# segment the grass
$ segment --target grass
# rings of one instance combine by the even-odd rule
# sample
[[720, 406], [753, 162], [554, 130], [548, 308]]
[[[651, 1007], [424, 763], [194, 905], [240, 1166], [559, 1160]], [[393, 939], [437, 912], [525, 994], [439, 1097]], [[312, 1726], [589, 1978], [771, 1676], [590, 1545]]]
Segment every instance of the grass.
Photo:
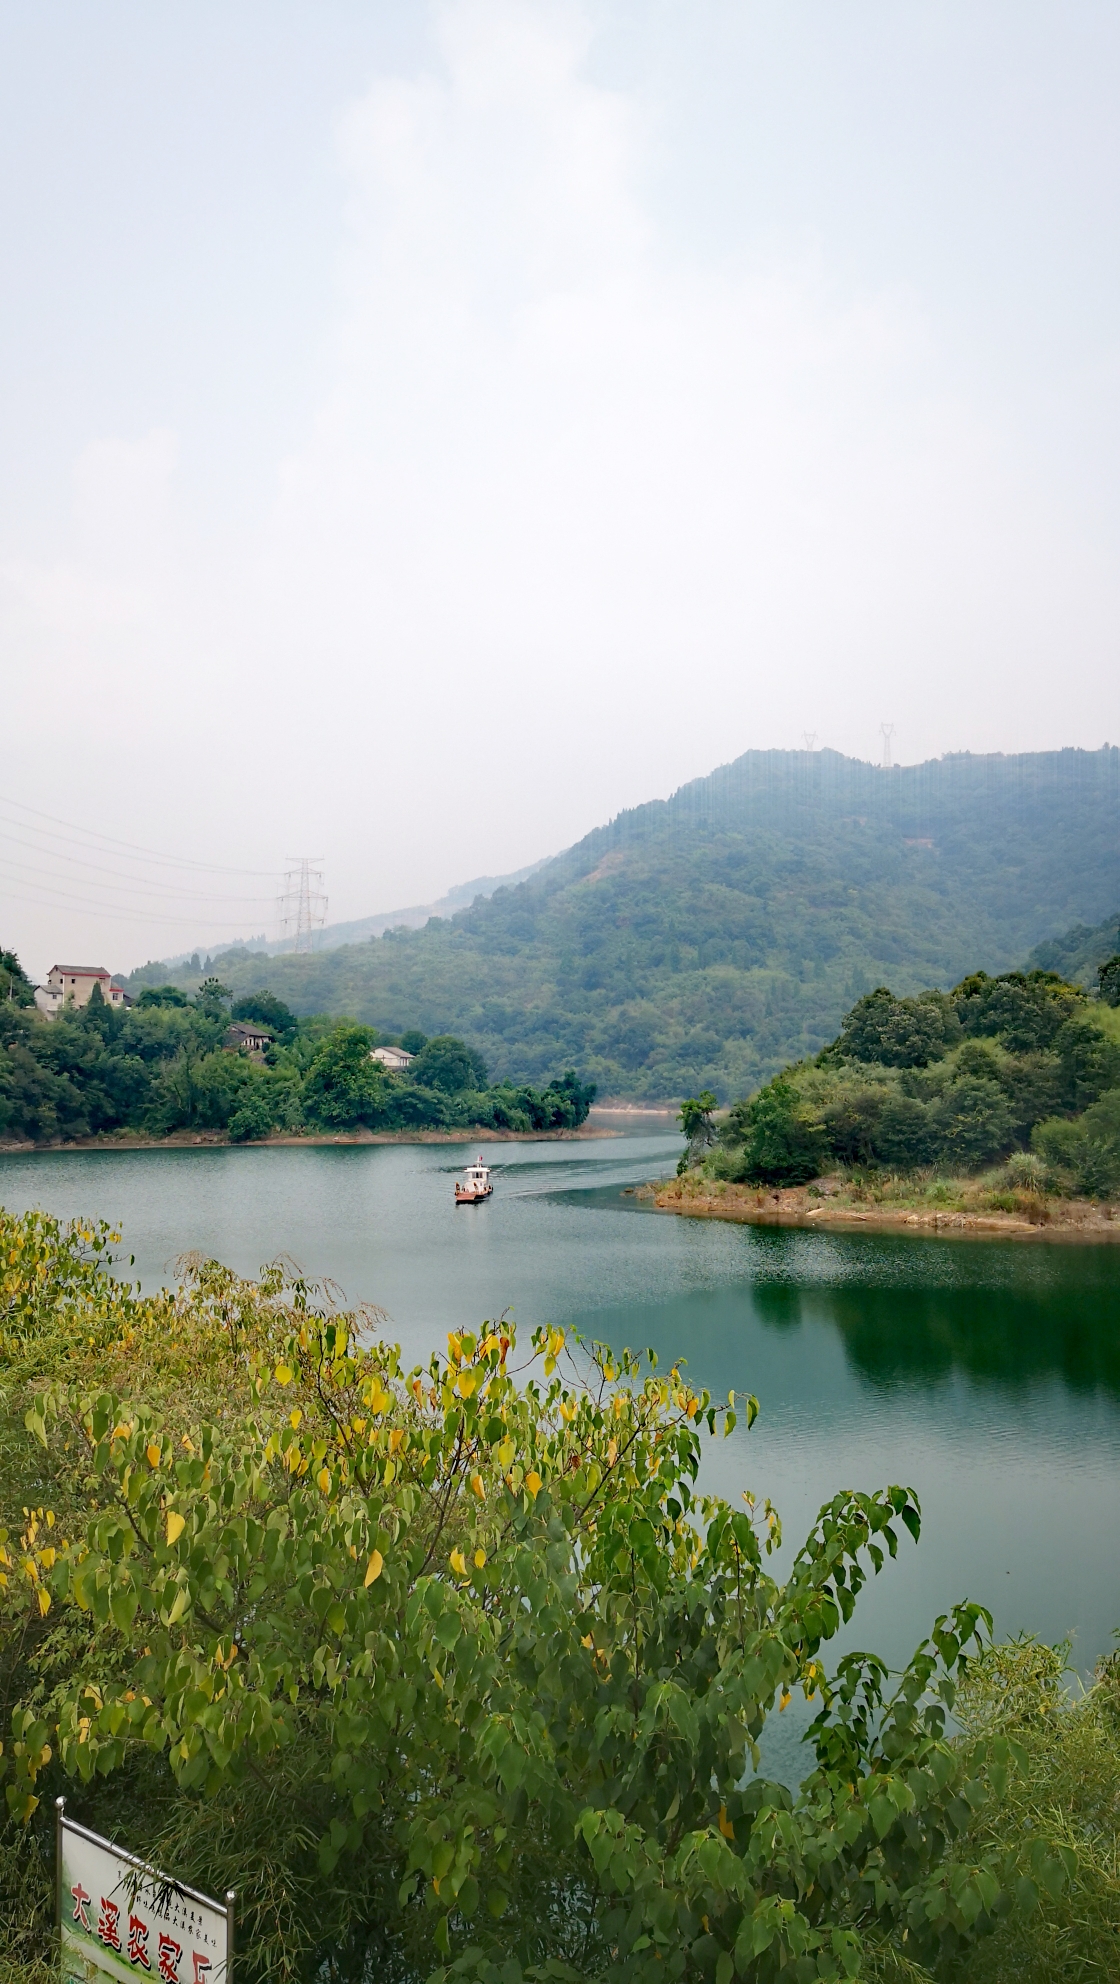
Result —
[[1010, 1916], [949, 1975], [960, 1984], [1104, 1984], [1120, 1977], [1120, 1655], [1112, 1654], [1099, 1665], [1093, 1686], [1072, 1696], [1067, 1692], [1066, 1647], [1050, 1648], [1030, 1639], [993, 1648], [974, 1670], [958, 1707], [962, 1722], [970, 1730], [998, 1729], [1012, 1735], [1021, 1748], [1023, 1767], [1011, 1775], [1005, 1800], [976, 1838], [1028, 1860], [1032, 1841], [1043, 1836], [1060, 1841], [1070, 1851], [1074, 1874], [1055, 1895], [1042, 1888], [1036, 1909]]

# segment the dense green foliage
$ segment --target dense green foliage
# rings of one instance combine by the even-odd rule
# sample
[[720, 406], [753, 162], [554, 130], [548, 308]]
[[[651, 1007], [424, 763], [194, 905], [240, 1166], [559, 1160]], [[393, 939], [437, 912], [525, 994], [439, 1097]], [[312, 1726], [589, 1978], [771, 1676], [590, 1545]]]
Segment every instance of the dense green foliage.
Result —
[[[746, 1093], [785, 1063], [819, 1051], [857, 996], [886, 981], [904, 993], [955, 982], [978, 959], [992, 972], [1018, 964], [1038, 941], [1077, 922], [1096, 922], [1120, 903], [1120, 751], [957, 757], [888, 771], [829, 752], [752, 752], [663, 801], [623, 813], [522, 883], [429, 926], [301, 958], [223, 954], [221, 975], [241, 993], [267, 980], [296, 1011], [349, 1013], [394, 1035], [409, 1023], [468, 1037], [502, 1076], [535, 1082], [553, 1067], [574, 1067], [604, 1094], [676, 1099], [710, 1086], [724, 1100]], [[166, 973], [156, 966], [135, 976], [134, 986]]]
[[0, 1139], [44, 1142], [129, 1130], [163, 1137], [177, 1130], [225, 1131], [235, 1143], [258, 1139], [273, 1132], [472, 1128], [530, 1131], [575, 1127], [584, 1121], [595, 1091], [570, 1072], [542, 1087], [489, 1084], [481, 1056], [449, 1035], [424, 1042], [407, 1073], [391, 1073], [370, 1056], [380, 1036], [369, 1027], [317, 1017], [299, 1019], [272, 993], [263, 990], [233, 1002], [232, 1018], [257, 1020], [272, 1031], [272, 1045], [260, 1056], [225, 1047], [231, 1016], [227, 987], [210, 977], [190, 999], [180, 986], [145, 987], [132, 1010], [111, 1009], [98, 992], [82, 1009], [64, 1008], [51, 1021], [17, 998], [0, 1003]]
[[1120, 1190], [1120, 1029], [1110, 1008], [1053, 974], [1038, 970], [990, 976], [974, 972], [947, 994], [933, 990], [900, 999], [883, 987], [856, 1001], [834, 1042], [813, 1059], [789, 1068], [730, 1111], [709, 1166], [715, 1176], [761, 1184], [802, 1184], [832, 1166], [877, 1166], [901, 1173], [930, 1165], [963, 1173], [1033, 1150], [1036, 1167], [1060, 1187], [1096, 1197]]
[[[770, 1503], [733, 1507], [694, 1488], [705, 1442], [735, 1422], [674, 1370], [541, 1330], [526, 1361], [501, 1328], [449, 1337], [447, 1355], [405, 1374], [394, 1348], [370, 1340], [370, 1315], [341, 1312], [278, 1266], [247, 1284], [213, 1263], [192, 1266], [182, 1287], [146, 1298], [106, 1272], [116, 1235], [0, 1213], [0, 1764], [9, 1817], [0, 1832], [0, 1936], [13, 1973], [31, 1976], [49, 1948], [51, 1799], [64, 1789], [74, 1814], [210, 1890], [240, 1892], [240, 1979], [445, 1980], [721, 1984], [960, 1974], [989, 1935], [994, 1956], [1068, 1905], [1090, 1962], [1113, 1947], [1103, 1826], [1116, 1810], [1083, 1792], [1069, 1819], [1037, 1799], [1040, 1752], [1030, 1704], [1056, 1708], [1045, 1662], [971, 1666], [987, 1617], [972, 1603], [939, 1620], [902, 1674], [857, 1651], [827, 1670], [825, 1648], [920, 1516], [908, 1489], [839, 1493], [822, 1510], [783, 1585], [766, 1568], [779, 1531]], [[814, 1704], [800, 1792], [766, 1778], [758, 1746], [795, 1691]], [[1065, 1767], [1105, 1753], [1106, 1700], [1070, 1722]]]

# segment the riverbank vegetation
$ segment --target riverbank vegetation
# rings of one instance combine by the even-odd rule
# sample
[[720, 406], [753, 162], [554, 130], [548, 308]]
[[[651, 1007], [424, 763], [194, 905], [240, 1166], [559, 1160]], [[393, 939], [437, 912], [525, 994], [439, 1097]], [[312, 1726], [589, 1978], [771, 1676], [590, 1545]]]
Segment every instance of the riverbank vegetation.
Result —
[[[404, 1073], [392, 1072], [371, 1056], [374, 1047], [387, 1044], [374, 1028], [321, 1016], [299, 1019], [272, 992], [258, 991], [236, 1000], [212, 977], [191, 998], [178, 986], [148, 987], [130, 1010], [112, 1009], [97, 990], [88, 1005], [45, 1019], [34, 1008], [32, 990], [15, 958], [5, 953], [0, 962], [14, 995], [0, 1004], [0, 1140], [48, 1143], [126, 1131], [160, 1138], [181, 1130], [224, 1132], [232, 1142], [256, 1141], [273, 1133], [474, 1128], [528, 1132], [575, 1128], [585, 1120], [595, 1091], [569, 1071], [540, 1086], [489, 1083], [482, 1057], [456, 1037], [403, 1036], [414, 1057]], [[231, 1051], [228, 1034], [232, 1021], [252, 1022], [268, 1037], [261, 1052]]]
[[899, 998], [883, 987], [856, 1001], [835, 1040], [814, 1057], [788, 1067], [751, 1097], [733, 1106], [715, 1133], [710, 1109], [689, 1118], [690, 1147], [681, 1168], [713, 1181], [756, 1186], [795, 1186], [827, 1176], [838, 1199], [1028, 1211], [1053, 1194], [1095, 1199], [1120, 1192], [1120, 1007], [1111, 1003], [1119, 959], [1100, 966], [1098, 998], [1048, 971], [970, 974], [951, 991]]
[[[732, 1429], [735, 1416], [673, 1370], [542, 1330], [524, 1350], [501, 1322], [448, 1338], [447, 1353], [407, 1373], [369, 1311], [349, 1312], [283, 1266], [242, 1282], [214, 1263], [186, 1262], [179, 1287], [147, 1297], [109, 1272], [117, 1237], [103, 1227], [0, 1215], [0, 1770], [7, 1807], [0, 1848], [0, 1977], [38, 1982], [51, 1976], [53, 1802], [208, 1891], [239, 1891], [239, 1980], [614, 1984], [876, 1978], [1063, 1984], [1116, 1971], [1119, 1696], [1112, 1662], [1085, 1699], [1066, 1705], [1061, 1658], [1033, 1645], [988, 1649], [986, 1614], [973, 1602], [940, 1619], [901, 1675], [866, 1653], [828, 1656], [865, 1583], [919, 1536], [920, 1511], [904, 1486], [834, 1496], [780, 1583], [772, 1573], [779, 1518], [763, 1498], [732, 1507], [694, 1485], [706, 1444]], [[805, 1782], [794, 1793], [765, 1773], [766, 1724], [796, 1701], [806, 1704]]]

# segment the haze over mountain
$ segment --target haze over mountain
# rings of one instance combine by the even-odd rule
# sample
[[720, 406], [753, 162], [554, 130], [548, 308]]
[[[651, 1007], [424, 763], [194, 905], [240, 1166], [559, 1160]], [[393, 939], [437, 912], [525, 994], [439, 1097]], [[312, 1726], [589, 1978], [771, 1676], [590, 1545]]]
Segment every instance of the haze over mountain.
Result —
[[[317, 952], [383, 935], [387, 929], [423, 927], [432, 917], [448, 916], [473, 903], [477, 898], [490, 896], [500, 888], [514, 886], [538, 871], [545, 863], [546, 857], [506, 875], [480, 877], [452, 887], [440, 899], [421, 905], [412, 905], [351, 920], [327, 924], [313, 932], [313, 950]], [[265, 937], [246, 940], [246, 947], [269, 956], [285, 953], [292, 949], [292, 939], [290, 935], [270, 940]], [[214, 947], [196, 947], [193, 952], [184, 951], [171, 960], [161, 961], [179, 967], [188, 965], [192, 958]], [[235, 944], [228, 949], [241, 948]]]
[[[901, 995], [935, 983], [948, 987], [970, 969], [1005, 970], [1074, 924], [1098, 925], [1120, 903], [1120, 750], [943, 757], [888, 770], [832, 752], [750, 752], [663, 800], [625, 811], [522, 881], [443, 919], [309, 956], [225, 953], [213, 966], [236, 993], [267, 985], [299, 1012], [349, 1013], [391, 1035], [407, 1028], [462, 1034], [483, 1053], [493, 1074], [528, 1080], [569, 1064], [609, 1094], [661, 1100], [711, 1085], [723, 1097], [745, 1093], [784, 1062], [823, 1046], [856, 996], [882, 982]], [[157, 981], [160, 967], [148, 966], [130, 984]]]

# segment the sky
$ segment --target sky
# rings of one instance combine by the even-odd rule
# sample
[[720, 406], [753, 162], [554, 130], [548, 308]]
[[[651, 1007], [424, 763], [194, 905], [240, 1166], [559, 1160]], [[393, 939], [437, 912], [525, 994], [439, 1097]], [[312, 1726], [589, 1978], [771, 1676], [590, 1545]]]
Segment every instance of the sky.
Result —
[[280, 929], [277, 897], [297, 856], [318, 856], [332, 922], [436, 898], [456, 882], [518, 868], [752, 747], [825, 746], [879, 760], [888, 723], [895, 759], [1099, 744], [1120, 734], [1120, 121], [1120, 13], [1113, 4], [894, 0], [313, 0], [0, 3], [0, 937], [38, 977], [63, 960], [110, 968]]

